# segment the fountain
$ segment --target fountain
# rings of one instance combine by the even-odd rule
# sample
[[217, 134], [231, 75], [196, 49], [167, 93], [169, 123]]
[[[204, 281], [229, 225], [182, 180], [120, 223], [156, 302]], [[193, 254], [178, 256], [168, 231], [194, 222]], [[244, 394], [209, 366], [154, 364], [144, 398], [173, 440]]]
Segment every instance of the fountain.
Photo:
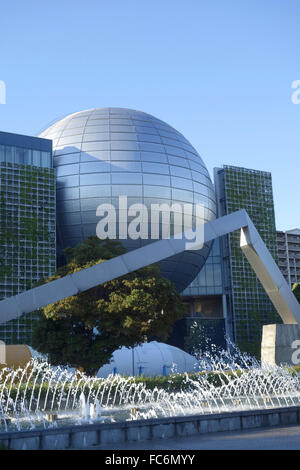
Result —
[[197, 369], [194, 373], [181, 376], [175, 372], [164, 381], [152, 388], [140, 378], [111, 375], [106, 378], [89, 377], [82, 373], [62, 367], [54, 367], [35, 358], [23, 368], [8, 368], [0, 370], [0, 432], [14, 430], [28, 430], [36, 428], [48, 428], [73, 424], [106, 423], [164, 417], [226, 412], [242, 410], [264, 409], [300, 405], [300, 376], [296, 371], [283, 366], [275, 366], [261, 365], [258, 361], [243, 353], [231, 344], [231, 352], [221, 351], [210, 354], [201, 354], [197, 362]]

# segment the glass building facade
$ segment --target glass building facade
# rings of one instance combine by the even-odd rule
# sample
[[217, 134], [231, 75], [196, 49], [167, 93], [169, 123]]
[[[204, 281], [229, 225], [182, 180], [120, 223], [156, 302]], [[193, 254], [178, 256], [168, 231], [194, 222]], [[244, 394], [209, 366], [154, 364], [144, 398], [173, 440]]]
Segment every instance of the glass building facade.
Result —
[[[282, 323], [280, 318], [240, 248], [240, 230], [214, 241], [211, 251], [205, 264], [198, 275], [182, 293], [184, 302], [186, 306], [186, 317], [176, 325], [175, 341], [171, 343], [176, 344], [191, 352], [195, 347], [201, 350], [210, 349], [213, 344], [219, 347], [225, 346], [225, 334], [243, 350], [259, 355], [262, 328], [263, 324]], [[274, 259], [278, 264], [275, 221], [271, 173], [226, 165], [222, 168], [215, 169], [215, 186], [218, 208], [218, 216], [223, 216], [245, 208]], [[296, 254], [295, 241], [291, 246]], [[279, 236], [277, 232], [277, 242]]]
[[[227, 318], [228, 328], [234, 340], [242, 350], [258, 354], [260, 348], [262, 328], [263, 324], [282, 323], [280, 318], [247, 260], [240, 248], [240, 230], [222, 238], [221, 249], [223, 253], [224, 289], [227, 295], [229, 305]], [[246, 210], [275, 261], [278, 263], [275, 221], [271, 173], [231, 166], [226, 166], [215, 170], [215, 180], [219, 215], [223, 216], [241, 209]]]
[[205, 264], [198, 275], [182, 293], [183, 298], [186, 309], [186, 316], [177, 326], [177, 342], [180, 335], [180, 329], [182, 333], [182, 338], [180, 346], [189, 352], [193, 352], [196, 349], [203, 351], [211, 350], [212, 345], [222, 348], [226, 347], [225, 337], [227, 332], [226, 325], [227, 308], [224, 284], [224, 277], [220, 239], [216, 239], [213, 243], [210, 253]]
[[222, 265], [220, 241], [221, 240], [217, 239], [213, 242], [210, 253], [205, 264], [198, 275], [191, 283], [182, 293], [183, 296], [192, 296], [219, 295], [223, 293]]
[[[0, 298], [10, 297], [34, 286], [38, 280], [47, 277], [56, 270], [56, 235], [55, 180], [52, 162], [52, 142], [44, 139], [0, 132], [0, 288]], [[0, 325], [0, 339], [8, 344], [31, 343], [32, 324], [35, 315], [30, 314]]]

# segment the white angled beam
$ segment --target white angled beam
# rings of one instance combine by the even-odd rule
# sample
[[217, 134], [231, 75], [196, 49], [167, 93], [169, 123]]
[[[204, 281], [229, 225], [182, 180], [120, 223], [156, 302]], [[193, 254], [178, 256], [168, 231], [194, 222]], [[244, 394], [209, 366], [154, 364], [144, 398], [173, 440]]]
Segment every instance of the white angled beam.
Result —
[[[158, 262], [169, 257], [185, 251], [186, 240], [191, 240], [190, 231], [187, 231], [181, 239], [163, 239], [117, 257], [29, 290], [15, 296], [0, 301], [0, 324], [42, 307], [79, 293], [134, 271], [145, 266]], [[300, 323], [300, 307], [298, 303], [265, 245], [244, 209], [204, 224], [204, 243], [237, 230], [241, 228], [241, 247], [255, 272], [282, 319], [284, 323]]]
[[297, 300], [283, 276], [280, 270], [262, 240], [250, 218], [248, 216], [248, 226], [241, 229], [241, 235], [240, 244], [241, 248], [273, 304], [285, 324], [300, 324], [300, 306]]

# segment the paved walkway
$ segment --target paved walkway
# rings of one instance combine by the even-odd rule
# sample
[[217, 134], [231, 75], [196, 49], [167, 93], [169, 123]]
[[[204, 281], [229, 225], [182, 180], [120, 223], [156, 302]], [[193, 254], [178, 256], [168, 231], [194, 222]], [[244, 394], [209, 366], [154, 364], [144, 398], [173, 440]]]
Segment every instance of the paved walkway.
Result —
[[191, 437], [162, 440], [157, 440], [133, 443], [109, 445], [104, 447], [102, 446], [92, 447], [88, 449], [125, 450], [138, 450], [142, 449], [149, 450], [240, 450], [300, 450], [300, 426], [289, 426], [287, 427], [280, 427], [240, 431], [231, 432], [213, 433], [205, 435], [189, 436]]

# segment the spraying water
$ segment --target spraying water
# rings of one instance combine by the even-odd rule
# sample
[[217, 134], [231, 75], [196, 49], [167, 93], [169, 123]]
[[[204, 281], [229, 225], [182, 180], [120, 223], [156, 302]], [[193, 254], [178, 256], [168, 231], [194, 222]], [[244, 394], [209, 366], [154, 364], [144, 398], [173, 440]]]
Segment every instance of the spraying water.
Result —
[[82, 423], [107, 422], [196, 414], [203, 414], [252, 409], [300, 405], [300, 375], [294, 370], [285, 367], [263, 365], [252, 357], [239, 351], [232, 343], [229, 350], [210, 353], [194, 352], [197, 362], [196, 373], [180, 376], [174, 371], [166, 380], [158, 382], [152, 389], [140, 380], [134, 377], [110, 376], [106, 378], [89, 377], [82, 373], [71, 371], [63, 367], [54, 367], [47, 363], [34, 359], [23, 368], [11, 369], [6, 368], [0, 371], [0, 431], [29, 429]]

